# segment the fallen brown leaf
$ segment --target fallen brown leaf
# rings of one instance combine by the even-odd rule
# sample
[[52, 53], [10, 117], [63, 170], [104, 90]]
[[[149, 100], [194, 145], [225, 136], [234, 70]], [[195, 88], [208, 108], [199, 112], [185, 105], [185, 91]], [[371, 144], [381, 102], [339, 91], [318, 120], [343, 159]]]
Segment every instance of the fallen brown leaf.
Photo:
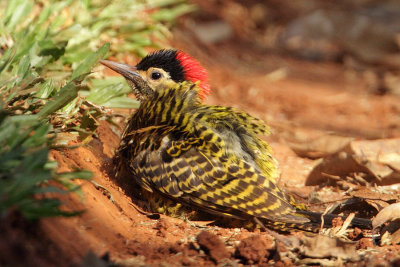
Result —
[[308, 257], [317, 258], [328, 258], [332, 257], [336, 258], [340, 258], [344, 260], [349, 260], [356, 261], [360, 258], [356, 251], [356, 243], [352, 242], [346, 242], [341, 240], [337, 238], [333, 238], [326, 236], [322, 235], [318, 235], [314, 237], [304, 237], [303, 239], [304, 243], [303, 254]]
[[400, 182], [400, 138], [395, 139], [386, 139], [370, 141], [369, 140], [357, 141], [353, 141], [338, 152], [324, 158], [320, 163], [316, 165], [307, 178], [306, 185], [317, 185], [329, 180], [333, 180], [329, 177], [341, 177], [338, 179], [333, 179], [337, 181], [349, 179], [352, 177], [351, 182], [359, 184], [368, 183], [382, 185], [392, 184]]
[[387, 222], [392, 221], [396, 219], [400, 219], [400, 203], [397, 203], [390, 205], [381, 210], [377, 215], [372, 221], [372, 224], [373, 228], [376, 228], [382, 225]]
[[354, 138], [349, 137], [345, 137], [332, 135], [324, 135], [316, 138], [312, 140], [305, 140], [302, 142], [288, 142], [289, 147], [298, 155], [301, 157], [306, 157], [314, 159], [328, 156], [337, 152], [341, 150], [349, 144]]

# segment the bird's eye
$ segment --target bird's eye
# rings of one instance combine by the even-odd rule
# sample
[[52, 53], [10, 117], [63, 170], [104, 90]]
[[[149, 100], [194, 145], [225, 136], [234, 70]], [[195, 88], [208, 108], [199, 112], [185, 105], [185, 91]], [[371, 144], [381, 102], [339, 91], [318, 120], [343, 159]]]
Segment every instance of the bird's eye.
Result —
[[157, 80], [161, 78], [162, 76], [163, 75], [159, 72], [152, 72], [150, 77], [151, 77], [152, 80]]

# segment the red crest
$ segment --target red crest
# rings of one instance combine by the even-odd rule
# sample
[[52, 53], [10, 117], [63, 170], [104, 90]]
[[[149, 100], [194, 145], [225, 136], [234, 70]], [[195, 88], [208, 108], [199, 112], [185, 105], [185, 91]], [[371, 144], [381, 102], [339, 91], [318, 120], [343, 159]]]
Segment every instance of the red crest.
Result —
[[208, 75], [205, 69], [193, 58], [183, 52], [179, 51], [178, 51], [176, 55], [176, 59], [179, 60], [180, 63], [184, 70], [184, 79], [190, 81], [195, 82], [199, 81], [200, 83], [199, 85], [201, 89], [201, 92], [199, 92], [200, 98], [205, 99], [210, 93], [210, 86], [208, 82]]

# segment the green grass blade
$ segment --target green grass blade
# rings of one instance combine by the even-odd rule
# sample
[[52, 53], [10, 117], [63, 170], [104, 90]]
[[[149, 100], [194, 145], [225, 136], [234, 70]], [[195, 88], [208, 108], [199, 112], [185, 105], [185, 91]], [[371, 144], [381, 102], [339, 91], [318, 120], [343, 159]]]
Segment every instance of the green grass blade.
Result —
[[92, 54], [88, 56], [78, 68], [73, 72], [71, 76], [71, 80], [72, 80], [80, 76], [90, 72], [96, 63], [97, 64], [100, 59], [103, 59], [108, 52], [110, 48], [110, 43], [107, 43], [100, 47], [97, 52]]

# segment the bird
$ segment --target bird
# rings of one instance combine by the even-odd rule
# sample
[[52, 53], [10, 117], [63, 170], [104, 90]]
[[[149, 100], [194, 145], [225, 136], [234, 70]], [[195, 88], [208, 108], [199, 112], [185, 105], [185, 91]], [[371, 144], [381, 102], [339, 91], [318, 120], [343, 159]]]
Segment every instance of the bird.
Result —
[[[171, 49], [163, 49], [148, 54], [135, 66], [102, 59], [100, 63], [123, 76], [140, 102], [140, 106], [129, 119], [114, 157], [117, 175], [123, 168], [128, 174], [128, 179], [138, 187], [141, 195], [149, 204], [149, 209], [153, 212], [164, 213], [174, 216], [178, 213], [194, 210], [219, 218], [223, 217], [243, 221], [253, 221], [262, 227], [284, 232], [294, 229], [314, 232], [318, 232], [323, 219], [327, 224], [338, 215], [328, 214], [323, 216], [319, 213], [308, 211], [303, 205], [299, 205], [276, 184], [279, 173], [277, 162], [268, 143], [262, 139], [261, 135], [269, 134], [269, 128], [262, 120], [236, 108], [205, 104], [205, 98], [211, 93], [207, 72], [194, 58], [182, 51]], [[352, 222], [355, 226], [370, 228], [371, 221], [367, 219], [355, 218]]]

